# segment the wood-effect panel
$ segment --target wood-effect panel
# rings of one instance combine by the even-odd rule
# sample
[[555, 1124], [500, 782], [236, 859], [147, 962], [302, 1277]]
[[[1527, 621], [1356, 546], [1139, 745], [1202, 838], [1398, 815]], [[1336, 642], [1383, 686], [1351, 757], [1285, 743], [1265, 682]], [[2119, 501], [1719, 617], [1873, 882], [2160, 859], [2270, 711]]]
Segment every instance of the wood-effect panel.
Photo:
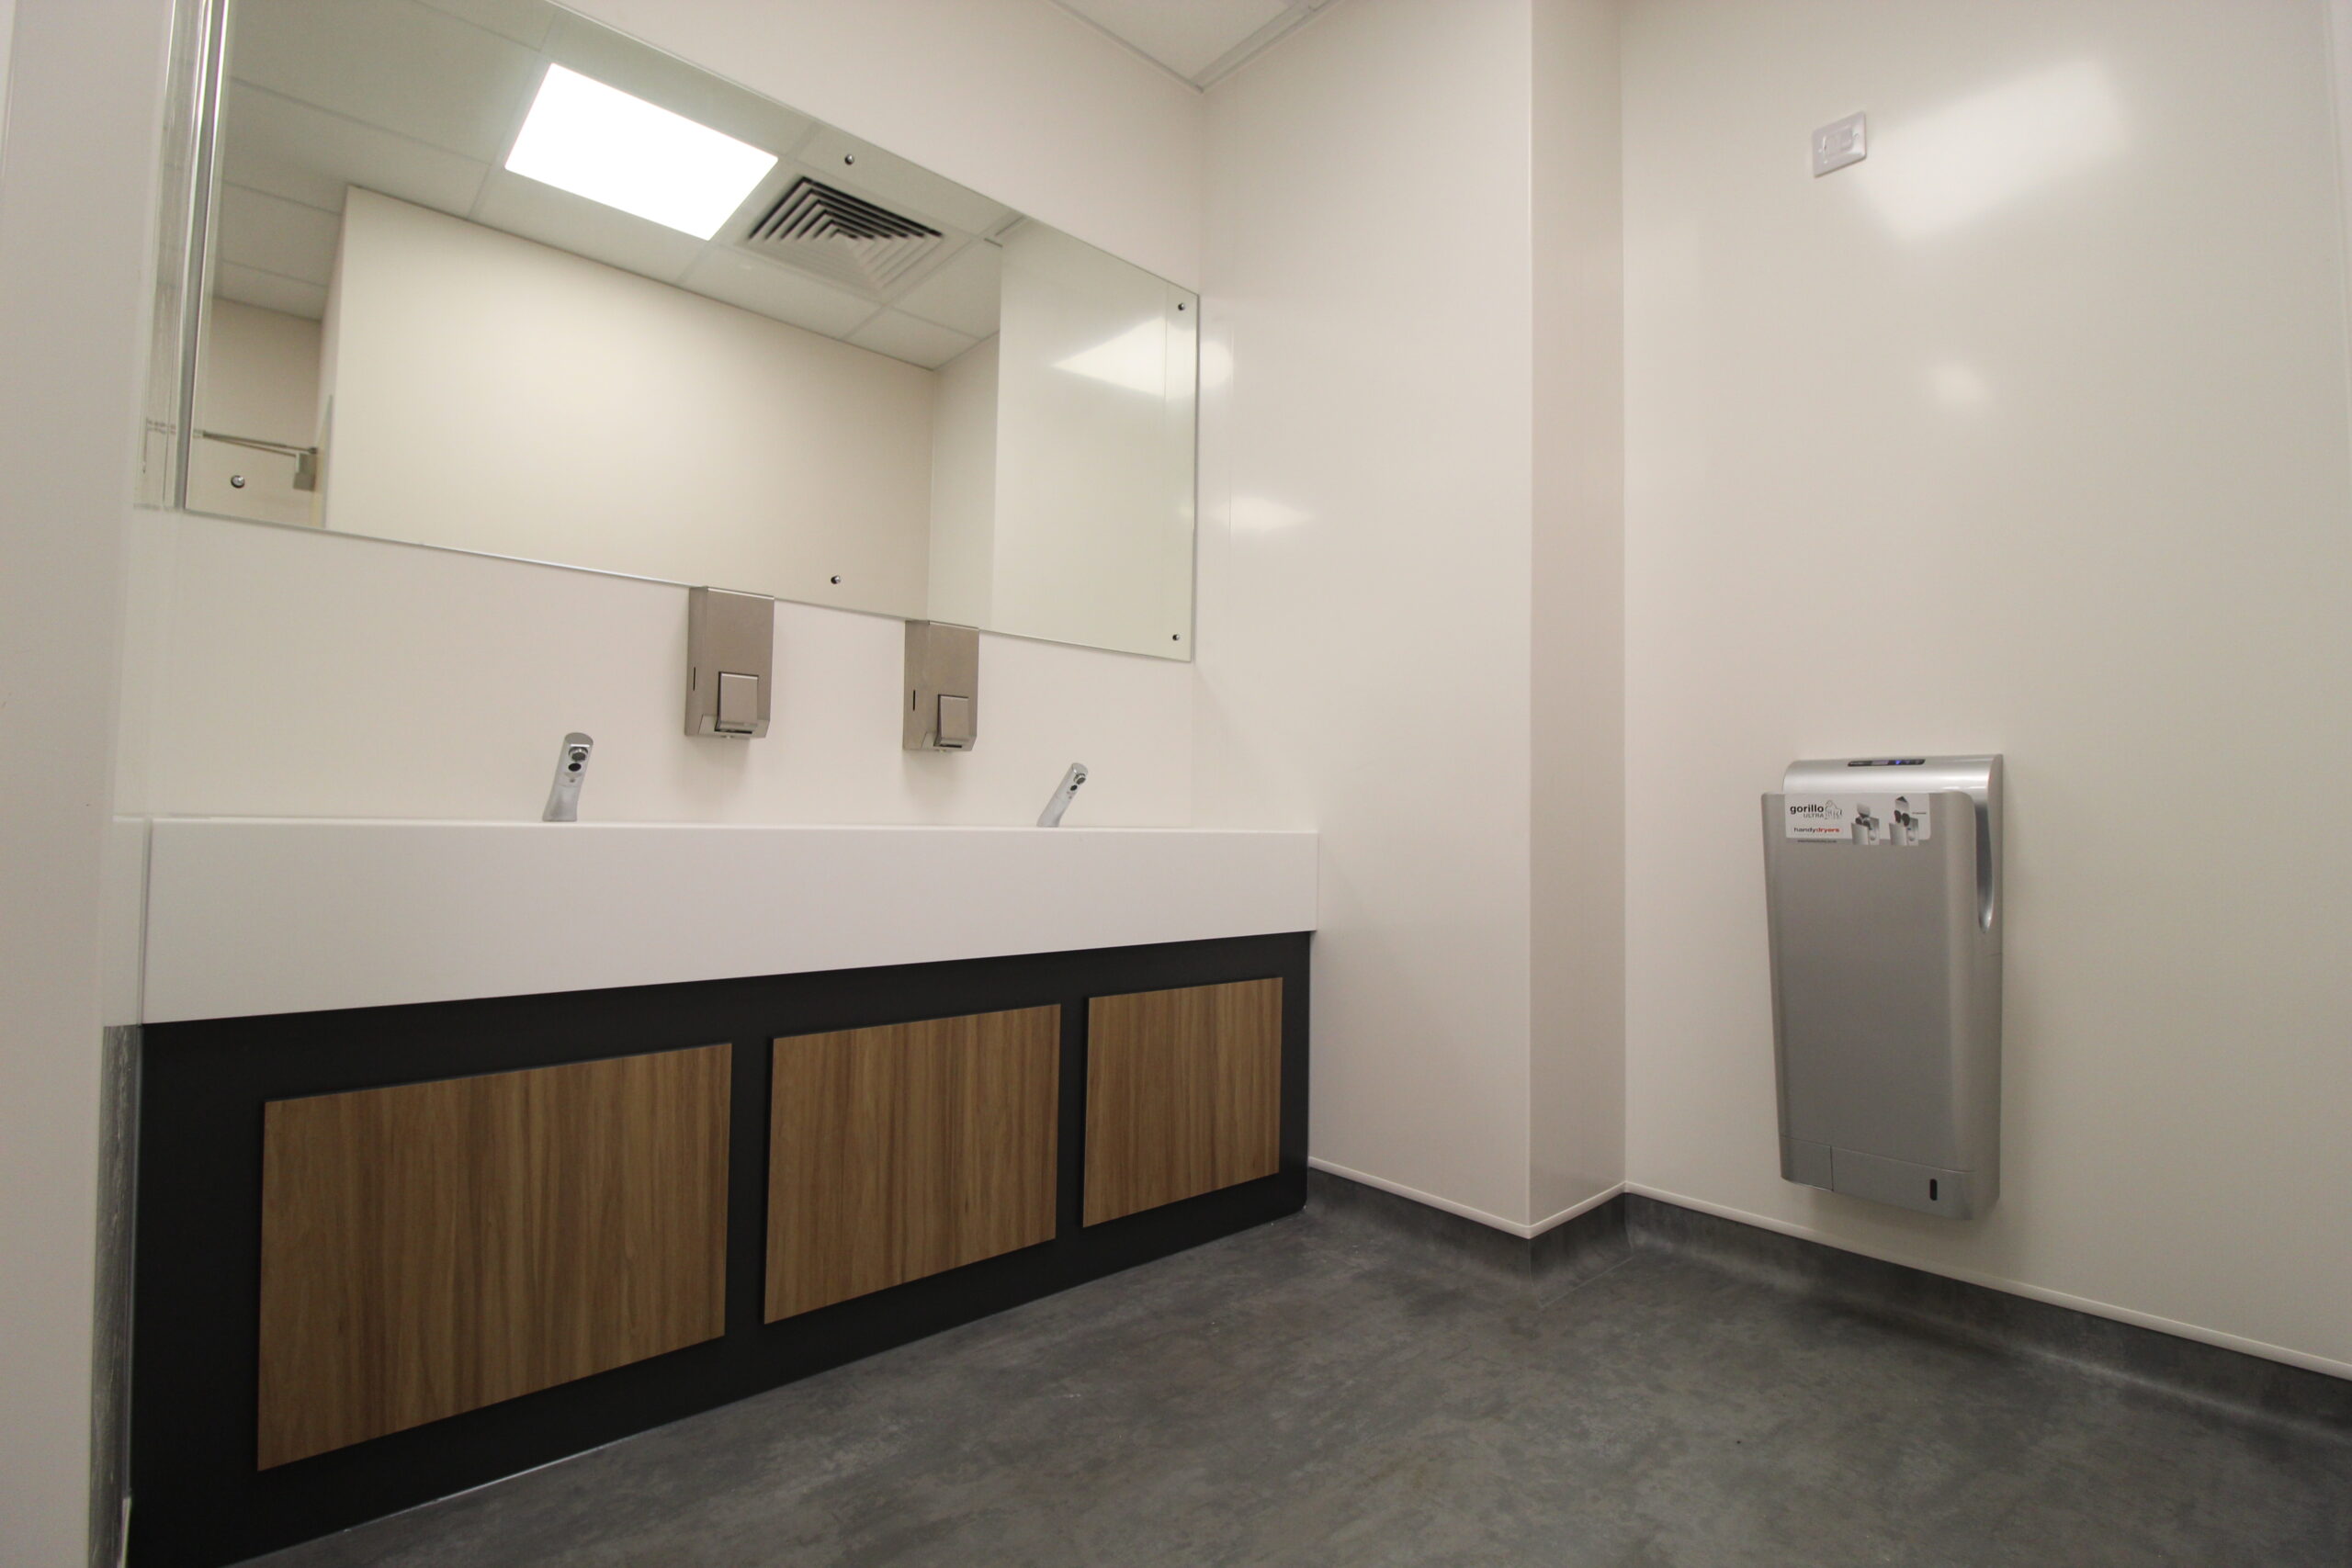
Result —
[[[1296, 1212], [1305, 1201], [1310, 935], [1292, 933], [1193, 942], [315, 1013], [161, 1023], [142, 1030], [131, 1466], [139, 1507], [132, 1522], [130, 1568], [220, 1568], [675, 1421]], [[270, 1471], [254, 1468], [264, 1114], [269, 1102], [484, 1074], [535, 1069], [732, 1040], [725, 1335]], [[916, 1019], [987, 1013], [1058, 1004], [1061, 1008], [1055, 1239], [771, 1325], [763, 1320], [774, 1039]], [[1089, 1228], [1082, 1227], [1086, 1010], [1092, 997], [1283, 976], [1282, 1169], [1274, 1175]]]
[[1083, 1223], [1091, 1225], [1278, 1172], [1281, 1155], [1283, 981], [1273, 978], [1095, 998], [1090, 1001]]
[[723, 1334], [729, 1048], [720, 1045], [268, 1102], [264, 1113], [257, 1464], [263, 1470], [704, 1341]]
[[1056, 1131], [1061, 1009], [1052, 1006], [778, 1039], [774, 1047], [765, 1316], [774, 1321], [1052, 1239], [1056, 1224]]

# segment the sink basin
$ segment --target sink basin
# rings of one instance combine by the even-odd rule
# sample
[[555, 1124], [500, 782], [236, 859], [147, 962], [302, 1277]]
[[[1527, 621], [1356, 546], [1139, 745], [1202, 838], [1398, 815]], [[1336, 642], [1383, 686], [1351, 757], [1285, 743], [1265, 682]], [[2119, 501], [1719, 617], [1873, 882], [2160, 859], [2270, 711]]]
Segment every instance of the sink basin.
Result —
[[1310, 832], [1091, 829], [773, 826], [165, 818], [151, 823], [142, 1017], [158, 1022], [609, 987], [1310, 931], [1316, 917], [1317, 836]]

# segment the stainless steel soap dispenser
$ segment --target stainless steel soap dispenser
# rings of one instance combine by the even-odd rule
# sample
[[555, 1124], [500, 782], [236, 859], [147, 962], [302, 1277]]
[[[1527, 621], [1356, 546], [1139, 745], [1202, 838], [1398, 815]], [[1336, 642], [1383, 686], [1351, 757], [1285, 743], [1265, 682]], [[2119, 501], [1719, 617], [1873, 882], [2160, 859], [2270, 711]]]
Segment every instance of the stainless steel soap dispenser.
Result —
[[906, 626], [905, 658], [906, 703], [901, 711], [903, 745], [907, 750], [967, 750], [976, 745], [978, 724], [978, 633], [974, 628], [930, 621], [909, 621]]
[[2002, 979], [2002, 758], [1978, 755], [1874, 757], [1793, 762], [1780, 792], [1762, 796], [1782, 1177], [1786, 1179], [1945, 1217], [1969, 1219], [1984, 1213], [1998, 1194]]
[[753, 739], [766, 734], [770, 720], [775, 601], [767, 596], [699, 586], [689, 591], [688, 663], [684, 727], [686, 735]]

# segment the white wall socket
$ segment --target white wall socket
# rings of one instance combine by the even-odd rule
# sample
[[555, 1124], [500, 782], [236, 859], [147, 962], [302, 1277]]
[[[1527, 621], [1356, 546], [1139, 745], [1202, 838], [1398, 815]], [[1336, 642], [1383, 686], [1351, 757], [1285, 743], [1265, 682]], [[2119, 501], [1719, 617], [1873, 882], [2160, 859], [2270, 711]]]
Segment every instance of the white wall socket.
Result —
[[1866, 155], [1866, 114], [1858, 113], [1816, 130], [1812, 135], [1812, 156], [1813, 173], [1816, 177], [1863, 160]]

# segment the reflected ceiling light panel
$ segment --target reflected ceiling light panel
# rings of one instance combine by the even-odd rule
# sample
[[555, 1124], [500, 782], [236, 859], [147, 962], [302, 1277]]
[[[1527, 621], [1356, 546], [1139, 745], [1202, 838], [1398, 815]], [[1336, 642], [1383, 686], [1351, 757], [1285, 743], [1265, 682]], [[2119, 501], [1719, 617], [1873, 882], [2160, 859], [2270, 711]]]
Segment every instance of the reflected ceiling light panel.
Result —
[[1939, 401], [1956, 409], [1975, 409], [1990, 401], [1992, 390], [1981, 373], [1969, 365], [1957, 362], [1946, 362], [1933, 367], [1929, 373], [1929, 387]]
[[1864, 186], [1891, 226], [1905, 238], [1922, 238], [1960, 226], [2007, 202], [2116, 154], [2125, 143], [2121, 110], [2108, 74], [2095, 62], [2081, 62], [2026, 75], [1910, 121], [1891, 120], [1871, 152], [1871, 178]]
[[1168, 391], [1166, 333], [1161, 321], [1147, 319], [1108, 340], [1056, 363], [1055, 368], [1154, 397], [1163, 396]]
[[550, 64], [504, 166], [506, 170], [702, 239], [710, 238], [775, 165], [776, 157], [707, 127], [559, 65]]

